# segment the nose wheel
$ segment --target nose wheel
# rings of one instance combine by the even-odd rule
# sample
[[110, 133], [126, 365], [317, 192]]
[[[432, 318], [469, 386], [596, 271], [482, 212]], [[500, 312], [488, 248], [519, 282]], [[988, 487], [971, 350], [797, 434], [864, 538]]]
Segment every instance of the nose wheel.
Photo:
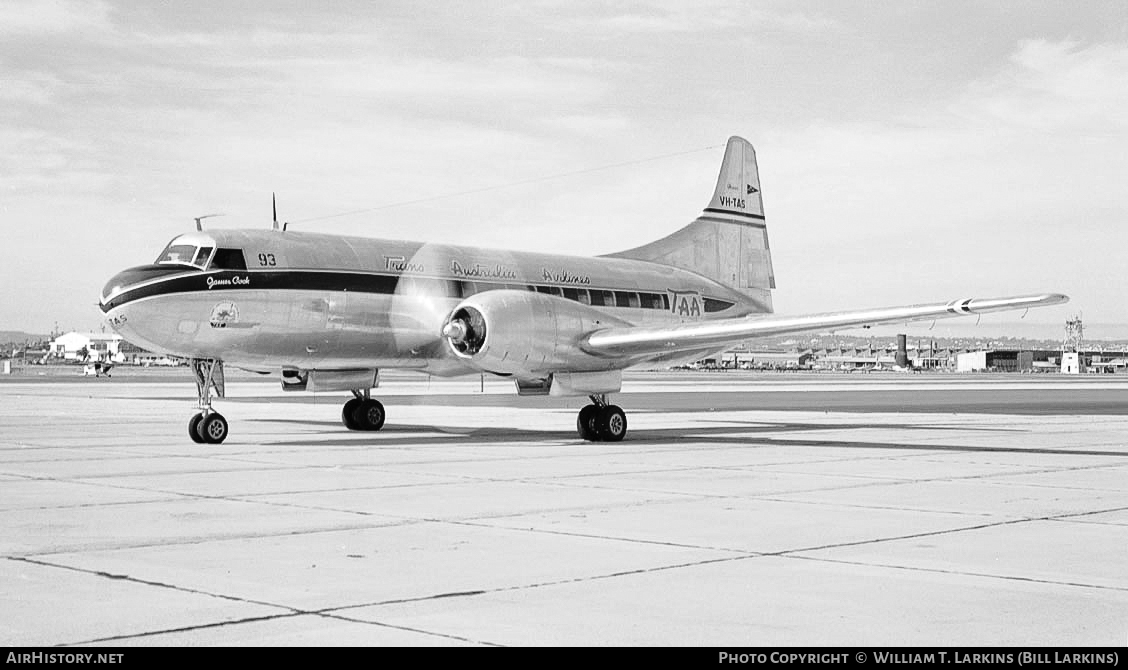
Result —
[[580, 410], [577, 419], [577, 431], [580, 437], [587, 441], [599, 441], [616, 442], [620, 441], [625, 437], [627, 430], [627, 422], [625, 413], [619, 406], [607, 404], [605, 396], [596, 396], [591, 396], [593, 404], [586, 406]]
[[211, 409], [211, 395], [213, 388], [216, 396], [222, 398], [225, 394], [225, 388], [222, 361], [211, 359], [192, 359], [190, 366], [193, 371], [197, 387], [200, 412], [193, 416], [188, 423], [188, 435], [196, 443], [220, 444], [228, 437], [229, 427], [225, 417]]

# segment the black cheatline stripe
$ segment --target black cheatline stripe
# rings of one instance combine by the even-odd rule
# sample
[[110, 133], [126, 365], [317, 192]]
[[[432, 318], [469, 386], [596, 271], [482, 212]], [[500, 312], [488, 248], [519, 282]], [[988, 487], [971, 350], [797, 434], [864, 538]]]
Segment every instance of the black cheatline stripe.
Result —
[[[312, 271], [225, 271], [218, 273], [204, 273], [172, 278], [125, 291], [101, 306], [103, 313], [140, 298], [179, 293], [214, 293], [226, 290], [275, 290], [282, 289], [305, 290], [346, 291], [393, 294], [399, 278], [395, 275], [383, 275], [368, 273]], [[437, 289], [448, 280], [435, 279]]]
[[[185, 293], [220, 293], [227, 290], [285, 290], [348, 291], [359, 293], [394, 294], [401, 276], [347, 271], [310, 271], [306, 270], [260, 271], [210, 272], [174, 277], [124, 291], [100, 306], [104, 313], [135, 300], [154, 296]], [[463, 298], [463, 285], [470, 282], [477, 284], [503, 286], [506, 282], [491, 282], [477, 280], [406, 275], [415, 286], [445, 297]], [[647, 291], [616, 289], [590, 289], [615, 293], [631, 293], [649, 296], [666, 296], [666, 291]], [[523, 283], [519, 285], [543, 288], [590, 290], [586, 287], [574, 287]]]
[[707, 208], [703, 211], [708, 212], [729, 215], [762, 221], [766, 220], [764, 215], [739, 212], [728, 210], [713, 208]]

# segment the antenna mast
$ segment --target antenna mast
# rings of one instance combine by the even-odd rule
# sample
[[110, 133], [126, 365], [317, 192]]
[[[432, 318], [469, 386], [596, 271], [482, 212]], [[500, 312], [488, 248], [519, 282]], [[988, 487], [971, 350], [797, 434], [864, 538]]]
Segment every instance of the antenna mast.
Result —
[[202, 231], [202, 226], [201, 222], [203, 219], [221, 216], [225, 215], [221, 213], [214, 213], [212, 214], [203, 215], [198, 217], [194, 217], [195, 222], [197, 231]]

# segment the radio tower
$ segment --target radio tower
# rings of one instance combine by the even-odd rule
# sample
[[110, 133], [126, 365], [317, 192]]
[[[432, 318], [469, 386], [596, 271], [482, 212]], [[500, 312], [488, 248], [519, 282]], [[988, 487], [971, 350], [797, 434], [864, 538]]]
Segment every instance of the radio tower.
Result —
[[1083, 326], [1081, 317], [1079, 315], [1066, 321], [1065, 332], [1062, 349], [1061, 372], [1068, 374], [1079, 374], [1082, 370], [1081, 354], [1083, 342]]

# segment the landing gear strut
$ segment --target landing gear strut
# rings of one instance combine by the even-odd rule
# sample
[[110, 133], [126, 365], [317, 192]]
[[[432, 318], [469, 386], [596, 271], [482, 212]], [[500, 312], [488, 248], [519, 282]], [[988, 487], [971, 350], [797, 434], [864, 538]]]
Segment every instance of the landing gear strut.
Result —
[[619, 406], [607, 404], [606, 394], [594, 394], [590, 396], [593, 404], [586, 406], [580, 410], [577, 419], [577, 430], [581, 438], [588, 441], [600, 441], [617, 442], [623, 439], [627, 431], [627, 422], [625, 414]]
[[362, 431], [377, 431], [383, 427], [385, 420], [385, 411], [383, 405], [378, 401], [370, 397], [370, 389], [356, 390], [351, 391], [355, 397], [346, 402], [342, 409], [342, 421], [348, 429]]
[[220, 444], [228, 437], [228, 424], [225, 418], [211, 408], [211, 392], [214, 387], [216, 397], [224, 398], [225, 394], [225, 387], [222, 361], [211, 359], [192, 359], [190, 365], [195, 377], [198, 394], [198, 407], [201, 411], [192, 417], [188, 424], [188, 436], [196, 443]]

